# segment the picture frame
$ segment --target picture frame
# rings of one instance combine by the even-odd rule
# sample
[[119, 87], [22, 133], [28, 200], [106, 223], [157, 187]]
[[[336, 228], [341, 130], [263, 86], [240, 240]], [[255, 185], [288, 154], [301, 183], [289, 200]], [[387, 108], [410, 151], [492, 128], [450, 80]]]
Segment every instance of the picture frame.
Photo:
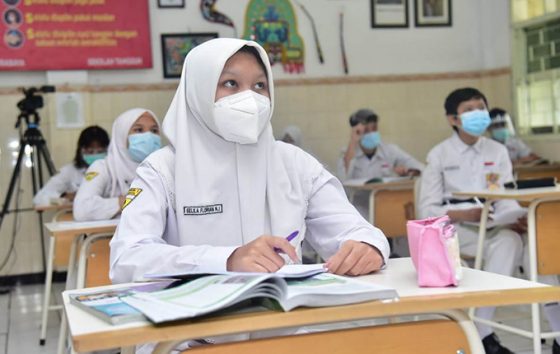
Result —
[[371, 28], [409, 28], [409, 9], [408, 0], [370, 0], [371, 6]]
[[452, 5], [451, 0], [414, 0], [415, 22], [415, 27], [448, 27], [452, 26]]
[[158, 0], [157, 5], [158, 3], [158, 8], [184, 8], [185, 6], [185, 0]]
[[180, 78], [181, 76], [184, 59], [190, 50], [200, 44], [208, 40], [213, 39], [218, 37], [218, 33], [214, 32], [207, 32], [205, 33], [187, 33], [161, 34], [162, 65], [164, 78]]

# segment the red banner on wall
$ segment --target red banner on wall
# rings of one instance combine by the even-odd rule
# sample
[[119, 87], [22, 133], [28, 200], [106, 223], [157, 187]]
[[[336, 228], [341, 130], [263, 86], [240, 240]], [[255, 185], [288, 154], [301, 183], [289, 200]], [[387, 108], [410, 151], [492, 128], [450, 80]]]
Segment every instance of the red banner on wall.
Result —
[[0, 48], [0, 70], [18, 70], [111, 69], [146, 68], [152, 67], [149, 19], [148, 0], [0, 0], [0, 29], [3, 33]]

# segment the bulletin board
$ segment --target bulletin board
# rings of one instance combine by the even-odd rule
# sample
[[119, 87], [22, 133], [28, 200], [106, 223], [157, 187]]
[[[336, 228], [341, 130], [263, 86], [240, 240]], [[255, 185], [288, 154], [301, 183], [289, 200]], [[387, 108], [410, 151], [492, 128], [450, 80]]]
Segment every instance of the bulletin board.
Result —
[[0, 0], [0, 5], [2, 40], [0, 44], [0, 71], [94, 69], [119, 69], [152, 68], [148, 0]]

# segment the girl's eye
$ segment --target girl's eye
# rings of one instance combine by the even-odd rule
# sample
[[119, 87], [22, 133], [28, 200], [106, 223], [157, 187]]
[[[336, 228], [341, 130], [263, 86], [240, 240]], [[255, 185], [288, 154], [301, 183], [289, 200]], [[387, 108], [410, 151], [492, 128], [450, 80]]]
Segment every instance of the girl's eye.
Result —
[[266, 88], [266, 84], [264, 82], [260, 82], [256, 84], [255, 85], [255, 89], [261, 90]]
[[224, 86], [228, 88], [233, 88], [237, 86], [237, 84], [235, 80], [228, 80], [224, 82]]
[[159, 135], [159, 129], [157, 128], [153, 128], [152, 127], [151, 132], [157, 135]]

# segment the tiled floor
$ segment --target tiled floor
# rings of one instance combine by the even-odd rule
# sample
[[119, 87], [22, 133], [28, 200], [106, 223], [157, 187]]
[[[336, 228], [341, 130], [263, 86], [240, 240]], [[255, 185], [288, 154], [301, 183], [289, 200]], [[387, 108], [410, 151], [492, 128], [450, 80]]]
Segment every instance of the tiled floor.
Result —
[[[47, 331], [47, 340], [45, 346], [40, 346], [39, 343], [43, 289], [43, 285], [28, 285], [14, 288], [10, 294], [0, 296], [0, 354], [19, 354], [56, 353], [60, 318], [57, 312], [51, 311]], [[507, 323], [521, 325], [528, 329], [530, 325], [529, 307], [518, 307], [498, 308], [497, 319]], [[516, 353], [525, 354], [532, 353], [532, 341], [512, 334], [497, 331], [502, 343], [508, 347]], [[550, 340], [543, 347], [543, 354], [551, 354]], [[55, 284], [55, 293], [59, 294], [62, 289], [62, 284]], [[548, 330], [548, 325], [543, 322], [543, 328]]]

